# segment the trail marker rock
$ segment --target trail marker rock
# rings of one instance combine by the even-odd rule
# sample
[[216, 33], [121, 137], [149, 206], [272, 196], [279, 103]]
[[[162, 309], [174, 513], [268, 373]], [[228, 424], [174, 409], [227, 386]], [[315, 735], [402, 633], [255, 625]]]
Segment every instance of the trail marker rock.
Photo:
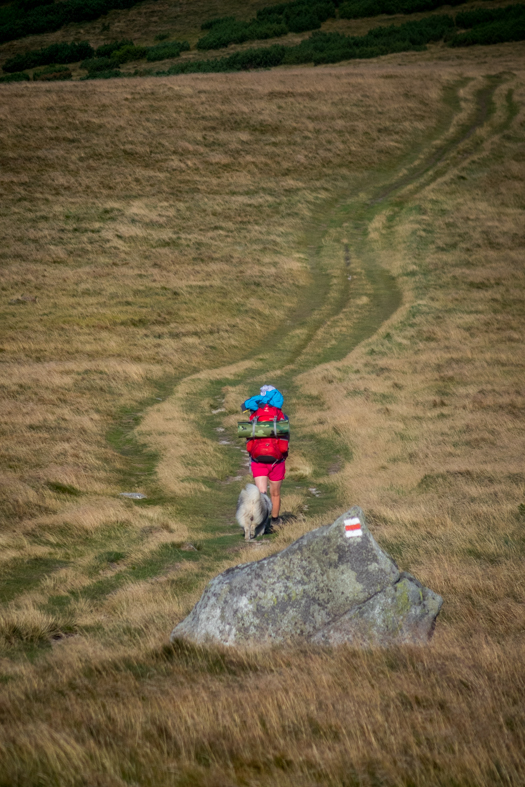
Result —
[[443, 599], [409, 574], [400, 571], [393, 560], [379, 547], [368, 529], [361, 508], [353, 507], [333, 523], [306, 534], [281, 552], [258, 561], [233, 567], [213, 579], [192, 611], [172, 632], [171, 640], [184, 639], [196, 643], [217, 643], [255, 647], [306, 642], [328, 645], [347, 643], [362, 646], [385, 646], [395, 643], [427, 643], [431, 636]]

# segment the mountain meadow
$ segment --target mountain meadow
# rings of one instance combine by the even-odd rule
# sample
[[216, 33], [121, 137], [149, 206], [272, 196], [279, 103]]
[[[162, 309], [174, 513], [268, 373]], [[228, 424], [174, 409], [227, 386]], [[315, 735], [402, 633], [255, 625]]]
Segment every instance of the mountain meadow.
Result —
[[[441, 5], [439, 0], [294, 2], [269, 7], [266, 0], [91, 0], [18, 0], [0, 5], [0, 400], [0, 787], [512, 787], [525, 784], [524, 646], [525, 438], [525, 42], [523, 5], [494, 0]], [[445, 599], [430, 645], [364, 649], [294, 646], [257, 651], [169, 644], [170, 631], [189, 613], [212, 577], [232, 566], [266, 557], [355, 505], [361, 506], [374, 537], [399, 565]], [[251, 475], [236, 429], [241, 403], [267, 382], [282, 390], [292, 433], [279, 532], [247, 543], [235, 520], [236, 500]]]

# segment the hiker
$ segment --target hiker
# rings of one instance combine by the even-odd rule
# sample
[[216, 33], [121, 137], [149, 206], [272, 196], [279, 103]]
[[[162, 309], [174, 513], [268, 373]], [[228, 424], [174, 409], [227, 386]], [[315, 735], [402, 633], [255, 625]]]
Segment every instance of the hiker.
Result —
[[[282, 524], [279, 515], [281, 500], [280, 491], [282, 483], [285, 477], [285, 461], [288, 455], [288, 439], [273, 436], [271, 437], [255, 437], [248, 440], [246, 447], [251, 459], [251, 470], [257, 487], [262, 494], [266, 493], [269, 482], [272, 507], [271, 516], [271, 525], [276, 526]], [[288, 417], [282, 412], [283, 396], [273, 385], [263, 385], [260, 390], [260, 394], [247, 399], [241, 407], [242, 411], [251, 410], [250, 421], [256, 420], [265, 422], [278, 421], [288, 421]]]

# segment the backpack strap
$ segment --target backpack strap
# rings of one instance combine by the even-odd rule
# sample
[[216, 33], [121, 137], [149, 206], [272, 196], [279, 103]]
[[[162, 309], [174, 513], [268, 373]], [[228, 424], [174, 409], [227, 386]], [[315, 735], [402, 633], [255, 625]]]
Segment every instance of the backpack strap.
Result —
[[255, 436], [255, 431], [257, 424], [258, 418], [256, 415], [252, 423], [252, 438], [256, 437]]
[[277, 420], [277, 416], [274, 416], [273, 423], [274, 424], [273, 426], [274, 436], [277, 437], [277, 430], [276, 426]]

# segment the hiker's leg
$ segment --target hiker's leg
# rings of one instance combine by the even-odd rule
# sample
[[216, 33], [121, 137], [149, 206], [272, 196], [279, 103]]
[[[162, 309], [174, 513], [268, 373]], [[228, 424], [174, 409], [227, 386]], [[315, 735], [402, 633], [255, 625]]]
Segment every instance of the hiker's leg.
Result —
[[254, 477], [254, 480], [255, 484], [259, 490], [263, 494], [267, 492], [268, 476], [256, 476], [258, 477]]
[[282, 482], [280, 479], [279, 481], [270, 481], [270, 494], [272, 505], [272, 518], [277, 518], [279, 514], [281, 500], [280, 493]]

